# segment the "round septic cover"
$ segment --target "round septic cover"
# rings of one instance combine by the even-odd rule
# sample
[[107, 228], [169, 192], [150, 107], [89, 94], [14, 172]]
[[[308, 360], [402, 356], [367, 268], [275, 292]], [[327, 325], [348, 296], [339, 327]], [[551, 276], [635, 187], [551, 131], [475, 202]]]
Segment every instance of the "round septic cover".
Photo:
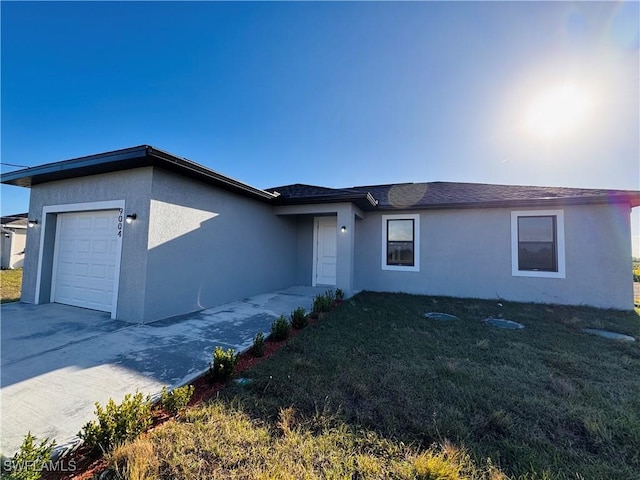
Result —
[[237, 385], [243, 386], [247, 385], [252, 382], [252, 380], [248, 378], [241, 377], [239, 378], [234, 379], [234, 383], [239, 384]]
[[424, 314], [425, 317], [431, 319], [443, 321], [457, 320], [459, 318], [455, 316], [450, 314], [435, 312], [429, 312]]
[[524, 329], [525, 327], [524, 325], [514, 321], [503, 319], [490, 317], [483, 320], [486, 324], [496, 327], [504, 329]]
[[631, 341], [629, 342], [637, 341], [634, 337], [627, 335], [615, 332], [599, 329], [594, 329], [584, 328], [583, 332], [594, 335], [609, 339], [616, 340]]

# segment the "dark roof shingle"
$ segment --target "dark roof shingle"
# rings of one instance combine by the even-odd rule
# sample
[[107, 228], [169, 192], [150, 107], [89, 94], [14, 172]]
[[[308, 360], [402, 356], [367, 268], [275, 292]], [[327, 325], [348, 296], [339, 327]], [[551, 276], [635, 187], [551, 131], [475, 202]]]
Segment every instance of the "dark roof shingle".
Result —
[[489, 207], [545, 206], [575, 204], [626, 203], [633, 207], [640, 206], [640, 192], [636, 191], [504, 185], [446, 182], [406, 183], [338, 188], [332, 188], [302, 184], [295, 184], [262, 190], [221, 174], [187, 159], [173, 155], [148, 145], [139, 146], [42, 165], [2, 174], [0, 183], [26, 187], [59, 180], [144, 167], [157, 167], [202, 181], [233, 192], [276, 205], [286, 205], [343, 202], [351, 202], [365, 210], [384, 209], [483, 208]]
[[341, 197], [345, 197], [368, 193], [376, 200], [378, 209], [480, 208], [485, 207], [520, 206], [602, 203], [628, 203], [632, 206], [640, 206], [640, 192], [636, 191], [555, 187], [527, 186], [445, 182], [431, 182], [427, 183], [408, 183], [360, 186], [341, 189], [333, 189], [309, 185], [297, 184], [267, 190], [281, 193], [280, 204], [307, 203], [312, 199], [320, 200], [324, 197], [329, 197], [334, 201], [339, 201]]

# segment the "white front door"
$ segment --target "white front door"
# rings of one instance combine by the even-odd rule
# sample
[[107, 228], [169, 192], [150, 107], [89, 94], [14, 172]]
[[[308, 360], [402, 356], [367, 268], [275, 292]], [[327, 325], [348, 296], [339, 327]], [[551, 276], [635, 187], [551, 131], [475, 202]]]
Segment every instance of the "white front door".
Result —
[[119, 239], [118, 234], [118, 210], [104, 210], [67, 213], [58, 214], [57, 221], [52, 284], [51, 301], [96, 310], [111, 312], [114, 302], [116, 270], [121, 265], [116, 265]]
[[337, 240], [337, 219], [334, 217], [318, 217], [315, 219], [314, 232], [314, 251], [313, 286], [321, 285], [336, 286], [336, 281]]

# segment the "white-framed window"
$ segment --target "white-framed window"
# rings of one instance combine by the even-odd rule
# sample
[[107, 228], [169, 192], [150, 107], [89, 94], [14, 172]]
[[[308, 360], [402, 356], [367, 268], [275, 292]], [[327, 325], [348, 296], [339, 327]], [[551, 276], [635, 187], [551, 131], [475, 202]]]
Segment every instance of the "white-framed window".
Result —
[[420, 267], [420, 214], [394, 214], [394, 215], [382, 215], [382, 250], [381, 261], [383, 270], [408, 271], [419, 271]]
[[528, 211], [511, 211], [511, 220], [512, 276], [518, 276], [556, 278], [565, 278], [565, 252], [564, 219], [563, 210], [532, 210]]

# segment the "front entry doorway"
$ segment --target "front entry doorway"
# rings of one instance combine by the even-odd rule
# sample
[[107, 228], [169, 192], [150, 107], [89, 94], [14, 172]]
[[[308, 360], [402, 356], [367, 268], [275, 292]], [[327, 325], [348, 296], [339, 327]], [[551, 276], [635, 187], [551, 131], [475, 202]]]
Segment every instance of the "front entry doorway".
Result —
[[313, 253], [314, 257], [313, 268], [313, 286], [319, 285], [336, 286], [337, 241], [337, 221], [336, 217], [316, 217], [314, 224], [314, 238]]

